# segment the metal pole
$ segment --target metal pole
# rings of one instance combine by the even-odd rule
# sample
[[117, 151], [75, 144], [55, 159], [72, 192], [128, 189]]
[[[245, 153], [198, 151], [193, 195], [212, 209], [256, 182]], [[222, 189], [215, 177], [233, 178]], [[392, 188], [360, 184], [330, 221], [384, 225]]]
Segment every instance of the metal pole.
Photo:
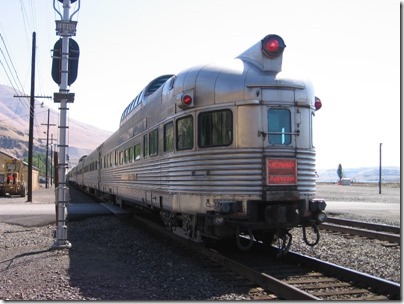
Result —
[[32, 187], [33, 183], [32, 179], [33, 161], [33, 133], [34, 113], [35, 99], [34, 95], [35, 89], [35, 60], [36, 52], [35, 54], [36, 44], [36, 34], [37, 33], [33, 32], [32, 49], [32, 59], [31, 82], [30, 106], [29, 134], [28, 153], [28, 190], [27, 201], [32, 203]]
[[[56, 238], [53, 245], [54, 249], [72, 248], [71, 244], [67, 239], [66, 213], [65, 212], [69, 197], [69, 190], [66, 184], [65, 170], [67, 165], [66, 160], [66, 131], [68, 127], [67, 124], [67, 98], [62, 98], [60, 102], [60, 122], [59, 129], [60, 127], [59, 144], [58, 179], [59, 183], [56, 189], [56, 196], [57, 208], [56, 206], [57, 223]], [[59, 93], [66, 94], [69, 92], [68, 87], [68, 73], [69, 51], [69, 35], [62, 34], [61, 68], [61, 82], [59, 88]], [[63, 0], [63, 21], [69, 21], [70, 0]]]
[[52, 188], [53, 174], [53, 134], [51, 134], [51, 149], [50, 156], [51, 154], [50, 169], [50, 185]]
[[383, 193], [382, 192], [381, 188], [382, 182], [382, 143], [380, 143], [379, 150], [379, 194]]
[[45, 171], [46, 177], [46, 188], [48, 188], [48, 158], [49, 152], [48, 154], [49, 146], [49, 125], [50, 113], [50, 109], [48, 109], [47, 125], [47, 129], [46, 146], [46, 161], [45, 159], [46, 165]]

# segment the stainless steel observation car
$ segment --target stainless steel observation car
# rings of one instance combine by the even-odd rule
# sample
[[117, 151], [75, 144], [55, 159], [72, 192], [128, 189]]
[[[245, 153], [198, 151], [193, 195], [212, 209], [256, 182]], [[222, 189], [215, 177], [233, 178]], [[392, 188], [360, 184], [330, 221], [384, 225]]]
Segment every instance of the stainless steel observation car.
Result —
[[311, 83], [305, 80], [285, 77], [281, 72], [282, 61], [285, 44], [282, 38], [276, 35], [268, 35], [233, 60], [220, 64], [210, 64], [191, 68], [174, 75], [165, 75], [155, 79], [127, 106], [122, 115], [119, 129], [93, 152], [83, 159], [68, 173], [68, 181], [79, 186], [89, 192], [119, 205], [129, 204], [154, 211], [161, 216], [167, 226], [175, 233], [195, 241], [235, 238], [241, 249], [249, 249], [254, 239], [270, 244], [275, 237], [280, 238], [283, 249], [287, 249], [291, 240], [289, 230], [296, 227], [313, 227], [315, 232], [314, 243], [306, 242], [313, 245], [318, 242], [319, 234], [316, 225], [326, 220], [325, 202], [314, 198], [316, 189], [315, 158], [312, 127], [315, 113], [321, 106], [321, 101], [314, 95]]

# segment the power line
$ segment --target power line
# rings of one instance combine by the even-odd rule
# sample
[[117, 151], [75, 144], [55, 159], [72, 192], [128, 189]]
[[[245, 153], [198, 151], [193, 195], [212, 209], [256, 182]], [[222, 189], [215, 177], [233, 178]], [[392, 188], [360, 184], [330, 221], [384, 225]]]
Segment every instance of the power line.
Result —
[[[23, 87], [14, 64], [9, 51], [8, 50], [7, 45], [3, 37], [0, 33], [0, 37], [5, 49], [5, 50], [7, 54], [7, 58], [5, 55], [1, 47], [0, 46], [0, 50], [7, 65], [8, 69], [6, 69], [5, 64], [4, 66], [3, 61], [0, 60], [0, 62], [8, 79], [10, 84], [14, 91], [17, 96], [18, 92], [18, 91], [23, 92]], [[28, 103], [26, 103], [21, 99], [19, 97], [19, 101], [21, 105], [22, 103], [23, 108], [29, 112], [29, 108]], [[16, 114], [18, 109], [18, 107], [14, 110], [14, 114]], [[10, 67], [11, 64], [12, 70]], [[12, 76], [9, 75], [11, 74]]]
[[20, 0], [21, 10], [22, 15], [24, 24], [24, 28], [26, 36], [27, 41], [29, 40], [28, 37], [29, 37], [28, 34], [30, 32], [32, 32], [32, 26], [31, 26], [28, 24], [29, 20], [27, 16], [23, 0]]
[[[14, 65], [13, 61], [9, 52], [7, 46], [3, 37], [0, 32], [0, 37], [3, 44], [8, 57], [8, 61], [7, 58], [4, 54], [3, 50], [0, 48], [2, 54], [6, 62], [10, 72], [11, 74], [14, 70], [14, 73], [18, 81], [19, 82], [15, 81], [14, 75], [13, 78], [14, 80], [17, 84], [17, 86], [20, 91], [24, 91], [23, 88], [23, 86], [21, 82], [16, 69]], [[13, 71], [12, 71], [8, 63], [9, 61], [13, 69]], [[19, 83], [19, 88], [18, 86]], [[10, 82], [11, 84], [11, 81]]]

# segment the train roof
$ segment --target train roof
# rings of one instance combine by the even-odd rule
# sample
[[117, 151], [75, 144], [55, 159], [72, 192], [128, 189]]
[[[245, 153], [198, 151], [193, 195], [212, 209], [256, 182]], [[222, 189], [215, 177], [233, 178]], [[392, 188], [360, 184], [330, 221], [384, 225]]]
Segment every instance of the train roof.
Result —
[[[227, 63], [211, 64], [201, 66], [197, 66], [181, 72], [175, 76], [180, 82], [176, 86], [175, 94], [179, 96], [178, 90], [183, 91], [191, 89], [191, 87], [196, 85], [196, 78], [200, 79], [200, 82], [208, 83], [214, 85], [216, 91], [220, 91], [216, 96], [221, 96], [219, 93], [227, 91], [218, 83], [222, 80], [222, 84], [226, 84], [233, 81], [234, 77], [227, 75], [232, 73], [240, 81], [239, 73], [246, 73], [242, 81], [246, 80], [248, 76], [248, 80], [259, 83], [259, 79], [254, 77], [251, 73], [247, 75], [246, 64], [268, 74], [276, 75], [281, 71], [282, 67], [283, 52], [286, 46], [283, 39], [279, 36], [271, 33], [233, 59], [231, 64]], [[125, 109], [122, 114], [120, 122], [121, 126], [135, 113], [145, 105], [148, 101], [148, 97], [162, 87], [167, 80], [171, 79], [175, 75], [167, 74], [158, 77], [149, 83], [132, 101]], [[226, 95], [230, 96], [234, 96], [234, 92]], [[243, 88], [250, 84], [243, 83]]]

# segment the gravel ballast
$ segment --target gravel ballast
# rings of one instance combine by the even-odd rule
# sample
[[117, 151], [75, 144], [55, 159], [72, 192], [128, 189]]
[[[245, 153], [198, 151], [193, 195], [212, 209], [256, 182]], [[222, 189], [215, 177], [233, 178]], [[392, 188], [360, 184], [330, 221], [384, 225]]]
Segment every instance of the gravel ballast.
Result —
[[[185, 254], [166, 240], [157, 238], [143, 229], [121, 221], [111, 216], [103, 216], [68, 223], [68, 239], [73, 245], [71, 249], [59, 250], [50, 250], [53, 242], [54, 225], [29, 228], [0, 222], [0, 300], [167, 300], [232, 300], [253, 299], [247, 287], [235, 287], [209, 270], [205, 262]], [[322, 232], [319, 245], [312, 248], [304, 244], [300, 228], [293, 231], [294, 239], [291, 250], [299, 252], [390, 280], [400, 282], [400, 246], [386, 246], [380, 242], [357, 237], [347, 237]]]
[[26, 228], [0, 223], [1, 236], [0, 242], [3, 249], [0, 254], [1, 266], [0, 299], [7, 300], [178, 300], [230, 299], [248, 299], [248, 290], [237, 290], [215, 277], [196, 260], [179, 253], [163, 240], [158, 239], [142, 230], [124, 223], [113, 217], [98, 217], [70, 223], [68, 227], [68, 239], [73, 245], [71, 249], [57, 250], [49, 250], [53, 241], [52, 235], [54, 230], [53, 226]]

